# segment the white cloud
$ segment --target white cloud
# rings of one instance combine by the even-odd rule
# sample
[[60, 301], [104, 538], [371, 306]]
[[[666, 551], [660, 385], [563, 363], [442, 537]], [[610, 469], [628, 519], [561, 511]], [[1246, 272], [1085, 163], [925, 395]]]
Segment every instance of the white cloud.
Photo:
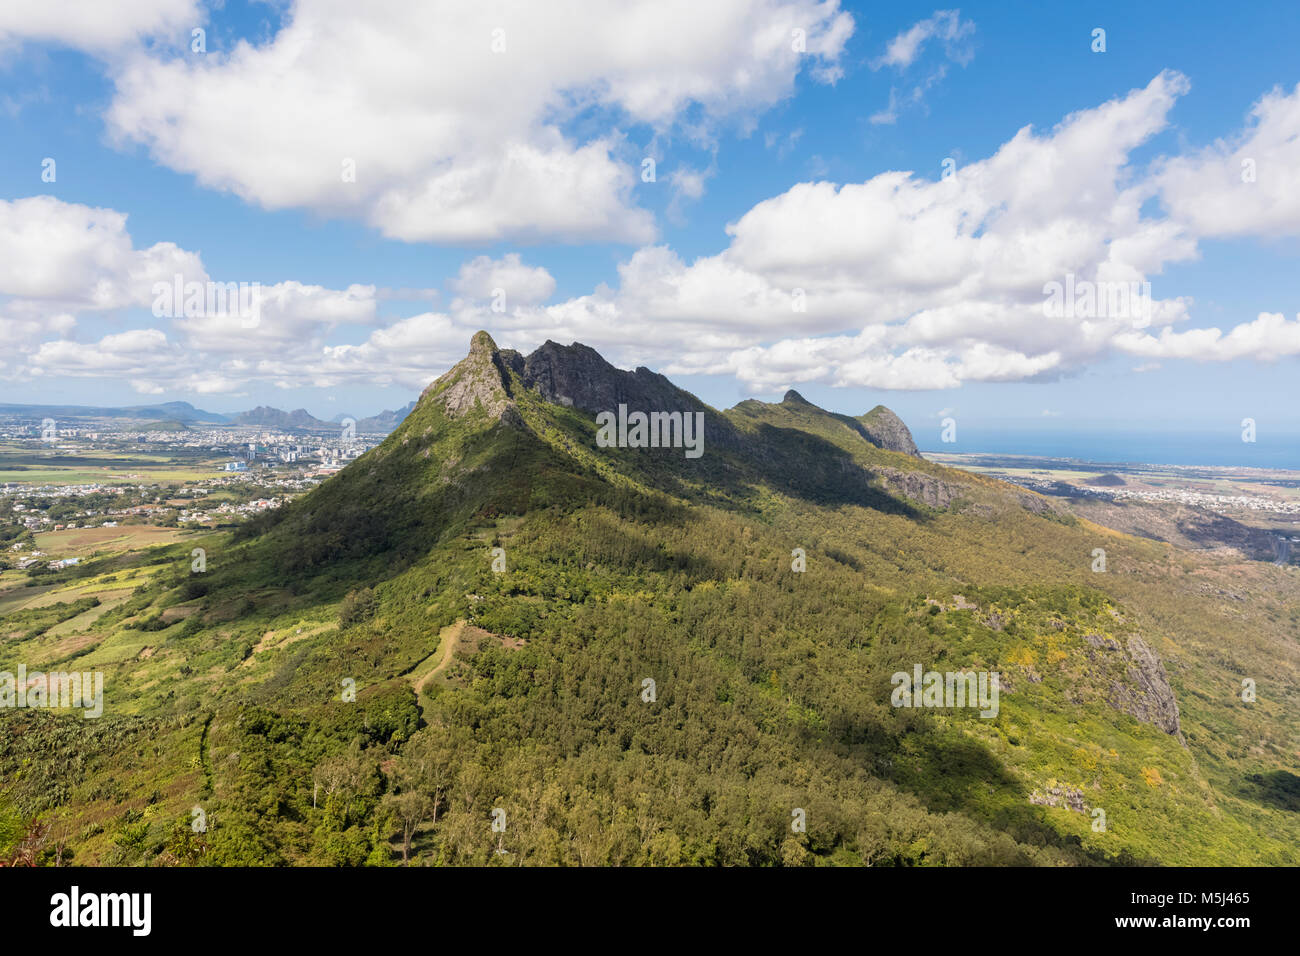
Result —
[[895, 123], [902, 112], [909, 108], [923, 106], [926, 93], [945, 78], [948, 70], [947, 62], [966, 66], [974, 56], [973, 37], [976, 25], [970, 20], [962, 20], [958, 10], [938, 11], [899, 34], [888, 44], [885, 53], [871, 63], [873, 71], [889, 65], [903, 73], [920, 57], [924, 47], [933, 39], [942, 43], [946, 62], [933, 66], [923, 78], [910, 84], [910, 88], [901, 92], [898, 86], [891, 87], [888, 105], [869, 117], [871, 125], [887, 125]]
[[[199, 257], [167, 242], [136, 250], [120, 214], [41, 198], [0, 205], [0, 297], [0, 331], [11, 331], [31, 356], [26, 375], [113, 375], [143, 390], [237, 391], [253, 380], [287, 385], [357, 383], [420, 388], [464, 354], [471, 332], [488, 327], [503, 345], [527, 350], [547, 339], [588, 342], [624, 366], [647, 364], [673, 374], [732, 375], [764, 394], [804, 382], [897, 389], [948, 389], [964, 383], [1031, 380], [1070, 374], [1115, 353], [1138, 357], [1146, 370], [1165, 360], [1267, 360], [1300, 354], [1300, 323], [1273, 312], [1227, 329], [1188, 329], [1192, 300], [1140, 292], [1141, 315], [1045, 315], [1044, 285], [1071, 276], [1090, 283], [1146, 283], [1170, 264], [1195, 260], [1202, 235], [1290, 235], [1300, 231], [1300, 212], [1285, 194], [1223, 215], [1190, 208], [1182, 190], [1213, 187], [1244, 147], [1270, 159], [1261, 171], [1288, 158], [1291, 105], [1300, 94], [1265, 96], [1253, 126], [1230, 143], [1140, 167], [1132, 152], [1168, 127], [1170, 110], [1190, 86], [1182, 75], [1164, 71], [1142, 89], [1067, 117], [1051, 131], [1022, 128], [990, 156], [961, 166], [952, 179], [927, 179], [907, 171], [886, 171], [861, 183], [803, 182], [756, 204], [728, 226], [726, 248], [688, 262], [666, 245], [644, 245], [619, 265], [617, 285], [554, 303], [555, 277], [515, 253], [472, 258], [447, 285], [456, 297], [446, 310], [380, 323], [371, 286], [335, 290], [288, 281], [264, 288], [263, 323], [249, 330], [227, 314], [187, 319], [137, 335], [110, 335], [91, 345], [69, 339], [79, 311], [122, 308], [148, 301], [147, 280], [178, 267], [207, 278]], [[341, 345], [331, 333], [343, 326], [371, 326], [364, 338]], [[506, 312], [491, 310], [495, 288], [507, 290]], [[1151, 197], [1163, 197], [1167, 213], [1151, 213]], [[65, 340], [34, 345], [35, 339], [52, 332]]]
[[900, 33], [889, 43], [884, 54], [873, 63], [873, 68], [878, 69], [883, 66], [892, 66], [905, 70], [919, 57], [925, 45], [932, 39], [943, 42], [948, 58], [964, 64], [974, 55], [967, 41], [975, 33], [975, 24], [971, 21], [961, 19], [959, 10], [936, 11], [930, 18], [919, 21], [907, 30]]
[[331, 386], [348, 381], [379, 385], [395, 384], [412, 389], [423, 389], [436, 375], [464, 357], [472, 331], [470, 327], [457, 325], [448, 315], [436, 313], [426, 313], [402, 320], [386, 328], [375, 330], [362, 344], [327, 347], [310, 372], [312, 383], [321, 386]]
[[1190, 155], [1169, 158], [1158, 167], [1153, 183], [1172, 218], [1202, 237], [1233, 237], [1247, 235], [1300, 236], [1300, 83], [1288, 95], [1278, 88], [1261, 98], [1251, 110], [1251, 126], [1234, 139], [1220, 141]]
[[[653, 218], [635, 203], [636, 176], [616, 133], [577, 143], [562, 133], [567, 120], [586, 110], [605, 110], [613, 125], [625, 121], [667, 130], [691, 108], [712, 119], [748, 116], [790, 96], [797, 73], [807, 64], [823, 81], [831, 78], [854, 22], [833, 0], [639, 0], [616, 4], [572, 2], [563, 14], [547, 4], [492, 5], [473, 0], [428, 2], [297, 0], [279, 33], [264, 46], [241, 42], [231, 53], [166, 59], [140, 53], [125, 59], [115, 71], [117, 93], [107, 119], [118, 139], [145, 143], [157, 161], [268, 208], [306, 207], [324, 214], [357, 217], [396, 239], [453, 242], [525, 239], [644, 242], [654, 237]], [[807, 53], [793, 50], [792, 30], [806, 30]], [[346, 181], [345, 162], [355, 168], [355, 181]]]
[[185, 41], [189, 40], [189, 31], [205, 21], [196, 0], [39, 0], [36, 2], [8, 2], [0, 5], [0, 48], [24, 41], [44, 42], [69, 46], [95, 53], [105, 53], [147, 37], [183, 31]]
[[144, 249], [136, 249], [126, 229], [126, 215], [112, 210], [67, 203], [46, 195], [10, 201], [0, 200], [0, 294], [27, 300], [22, 307], [110, 309], [149, 303], [152, 283], [180, 273], [188, 279], [207, 280], [198, 256], [165, 241]]
[[91, 345], [66, 340], [44, 343], [28, 362], [31, 373], [38, 376], [51, 374], [76, 377], [126, 377], [147, 381], [159, 367], [165, 368], [183, 361], [183, 354], [179, 347], [168, 341], [165, 333], [156, 329], [138, 329], [106, 336]]
[[1193, 329], [1179, 333], [1165, 327], [1157, 337], [1136, 330], [1116, 335], [1115, 345], [1123, 351], [1146, 358], [1162, 359], [1171, 358], [1204, 361], [1227, 361], [1243, 359], [1265, 362], [1300, 355], [1300, 315], [1295, 322], [1286, 320], [1281, 313], [1260, 313], [1255, 320], [1235, 326], [1226, 334], [1218, 328]]
[[206, 353], [251, 353], [271, 351], [281, 354], [287, 348], [298, 350], [322, 344], [325, 334], [342, 324], [371, 324], [376, 318], [374, 286], [354, 285], [343, 291], [290, 281], [248, 290], [254, 308], [242, 311], [231, 302], [225, 310], [178, 316], [172, 324], [183, 334], [187, 347]]
[[679, 166], [670, 173], [669, 179], [672, 195], [667, 212], [668, 218], [679, 225], [684, 221], [682, 211], [687, 203], [699, 200], [705, 193], [707, 180], [715, 174], [714, 168], [700, 170], [687, 166]]
[[1095, 283], [1143, 283], [1167, 264], [1195, 258], [1197, 241], [1174, 221], [1142, 217], [1141, 208], [1151, 188], [1130, 164], [1129, 153], [1166, 127], [1169, 109], [1189, 87], [1182, 75], [1167, 72], [1122, 98], [1069, 116], [1046, 135], [1023, 128], [991, 157], [962, 167], [953, 179], [923, 180], [908, 172], [886, 172], [860, 184], [802, 183], [757, 204], [726, 229], [732, 241], [722, 252], [686, 263], [668, 246], [643, 247], [619, 267], [619, 285], [550, 306], [518, 310], [492, 326], [509, 328], [525, 342], [544, 337], [579, 339], [610, 350], [626, 364], [645, 361], [675, 373], [733, 374], [749, 385], [767, 390], [806, 381], [885, 388], [951, 388], [970, 381], [1010, 381], [1065, 375], [1132, 341], [1187, 319], [1190, 301], [1137, 294], [1135, 315], [1046, 316], [1043, 285], [1070, 275]]
[[804, 133], [803, 128], [796, 128], [784, 134], [776, 131], [770, 131], [764, 134], [764, 145], [766, 149], [775, 149], [778, 159], [784, 160], [797, 146]]
[[[128, 378], [139, 391], [156, 392], [160, 382], [185, 382], [209, 390], [215, 382], [238, 385], [276, 365], [290, 371], [294, 362], [319, 357], [327, 334], [341, 325], [372, 325], [376, 318], [376, 287], [356, 284], [340, 291], [290, 280], [263, 286], [252, 278], [229, 283], [232, 291], [242, 283], [247, 289], [244, 305], [256, 306], [251, 315], [241, 311], [239, 299], [206, 295], [212, 284], [199, 256], [167, 241], [137, 249], [128, 231], [124, 213], [39, 197], [0, 202], [0, 330], [7, 347], [0, 361], [0, 373], [9, 378], [57, 375]], [[132, 309], [147, 310], [147, 327], [112, 333], [90, 343], [75, 340], [78, 316], [98, 314], [129, 322]], [[199, 309], [191, 307], [191, 288], [198, 291]], [[226, 375], [212, 375], [212, 365], [221, 366]], [[175, 331], [170, 339], [163, 326]]]
[[507, 304], [533, 304], [544, 301], [554, 293], [556, 282], [546, 268], [525, 266], [518, 253], [510, 253], [498, 261], [484, 255], [462, 265], [457, 277], [448, 284], [453, 290], [466, 299], [482, 301], [492, 299], [498, 290], [504, 291]]

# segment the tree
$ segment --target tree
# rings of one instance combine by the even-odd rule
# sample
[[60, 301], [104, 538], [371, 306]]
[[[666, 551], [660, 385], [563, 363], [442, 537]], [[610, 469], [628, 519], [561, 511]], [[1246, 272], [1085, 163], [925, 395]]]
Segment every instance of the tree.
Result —
[[436, 813], [436, 802], [430, 794], [418, 789], [408, 789], [397, 792], [391, 792], [385, 795], [384, 804], [396, 817], [401, 824], [403, 845], [402, 850], [403, 863], [408, 864], [411, 841], [416, 830], [430, 815]]

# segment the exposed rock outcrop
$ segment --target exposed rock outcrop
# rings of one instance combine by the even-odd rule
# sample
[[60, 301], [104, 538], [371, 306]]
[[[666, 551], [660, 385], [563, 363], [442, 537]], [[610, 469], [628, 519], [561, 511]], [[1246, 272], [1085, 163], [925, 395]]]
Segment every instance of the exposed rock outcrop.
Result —
[[501, 416], [512, 403], [511, 387], [504, 360], [491, 336], [486, 331], [479, 331], [472, 338], [470, 351], [467, 357], [430, 385], [422, 395], [420, 401], [432, 400], [440, 402], [450, 418], [459, 418], [479, 406], [490, 416]]
[[1073, 811], [1083, 813], [1088, 809], [1081, 790], [1065, 786], [1048, 787], [1044, 792], [1036, 789], [1031, 793], [1029, 800], [1030, 804], [1054, 807], [1063, 806]]
[[949, 482], [924, 472], [910, 471], [882, 467], [872, 469], [882, 480], [887, 490], [891, 492], [932, 508], [947, 509], [953, 501], [963, 495], [964, 491], [961, 485]]
[[1104, 665], [1119, 659], [1118, 655], [1125, 655], [1124, 670], [1127, 680], [1112, 679], [1107, 696], [1110, 706], [1177, 738], [1185, 747], [1185, 740], [1181, 732], [1178, 703], [1161, 660], [1154, 650], [1138, 635], [1127, 636], [1127, 655], [1117, 640], [1100, 634], [1090, 633], [1082, 636], [1090, 648], [1088, 657]]
[[[893, 496], [942, 510], [960, 503], [971, 507], [973, 486], [948, 475], [943, 477], [905, 465], [864, 465], [847, 453], [833, 460], [806, 454], [827, 432], [841, 426], [877, 448], [917, 458], [921, 457], [907, 426], [890, 410], [881, 405], [856, 418], [823, 410], [792, 389], [782, 399], [777, 429], [787, 427], [782, 418], [793, 417], [796, 428], [805, 427], [812, 438], [774, 441], [773, 428], [747, 430], [729, 414], [720, 413], [660, 374], [642, 366], [630, 372], [613, 366], [594, 349], [576, 342], [565, 346], [550, 340], [526, 356], [517, 351], [499, 349], [487, 331], [475, 333], [468, 356], [424, 390], [420, 402], [436, 401], [449, 417], [457, 418], [479, 409], [516, 427], [528, 427], [516, 399], [526, 389], [545, 401], [595, 415], [627, 406], [628, 412], [702, 413], [709, 447], [741, 454], [750, 462], [786, 477], [808, 464], [815, 473], [810, 488], [836, 484], [837, 475], [815, 474], [818, 467], [857, 475], [865, 491], [872, 484]], [[765, 411], [776, 408], [752, 400], [736, 406], [744, 414], [763, 424]], [[1025, 492], [1006, 492], [1021, 495], [1023, 507], [1040, 512], [1052, 508], [1045, 498]], [[850, 453], [855, 439], [835, 438], [832, 430], [832, 441]]]
[[1157, 654], [1138, 635], [1130, 635], [1126, 643], [1130, 660], [1128, 671], [1133, 686], [1118, 684], [1112, 688], [1114, 705], [1139, 720], [1153, 725], [1185, 742], [1181, 733], [1179, 709], [1175, 695], [1169, 683], [1163, 664]]
[[534, 390], [547, 401], [580, 409], [593, 414], [616, 410], [621, 403], [631, 411], [701, 413], [705, 415], [707, 442], [718, 447], [733, 447], [740, 441], [732, 424], [689, 392], [679, 388], [663, 375], [644, 367], [628, 371], [613, 366], [593, 349], [580, 343], [564, 346], [549, 340], [524, 359], [511, 352], [510, 364], [528, 388]]
[[921, 457], [910, 430], [894, 412], [882, 405], [878, 405], [870, 411], [854, 420], [859, 423], [866, 438], [874, 444], [883, 449], [898, 452], [916, 457]]

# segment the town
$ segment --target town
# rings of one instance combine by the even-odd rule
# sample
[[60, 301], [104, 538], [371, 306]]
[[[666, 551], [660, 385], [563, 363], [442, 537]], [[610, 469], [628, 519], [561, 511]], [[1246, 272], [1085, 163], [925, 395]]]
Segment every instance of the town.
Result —
[[311, 489], [383, 440], [384, 434], [358, 434], [351, 421], [331, 430], [279, 429], [263, 426], [90, 420], [10, 419], [0, 423], [0, 569], [57, 571], [77, 565], [83, 558], [57, 546], [71, 538], [56, 533], [121, 528], [212, 529], [233, 527], [254, 516], [280, 507]]

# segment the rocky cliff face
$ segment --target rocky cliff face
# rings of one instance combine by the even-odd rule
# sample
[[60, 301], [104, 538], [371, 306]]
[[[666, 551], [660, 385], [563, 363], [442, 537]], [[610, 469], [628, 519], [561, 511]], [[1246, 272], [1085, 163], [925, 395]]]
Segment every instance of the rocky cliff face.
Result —
[[693, 396], [673, 385], [667, 378], [644, 367], [631, 372], [616, 368], [590, 347], [577, 343], [567, 346], [548, 341], [525, 358], [514, 352], [509, 354], [509, 363], [527, 387], [536, 391], [547, 401], [577, 408], [593, 413], [615, 410], [620, 403], [634, 410], [679, 411], [707, 411], [708, 407]]
[[480, 406], [489, 416], [500, 416], [512, 402], [511, 386], [505, 362], [492, 337], [486, 331], [478, 331], [472, 339], [468, 356], [427, 387], [419, 402], [434, 401], [441, 403], [450, 418], [459, 418]]
[[734, 427], [712, 408], [662, 375], [644, 367], [629, 371], [615, 367], [593, 349], [580, 343], [565, 346], [549, 340], [526, 357], [515, 351], [500, 352], [503, 363], [530, 389], [547, 401], [593, 414], [616, 411], [620, 404], [628, 406], [629, 411], [704, 412], [709, 444], [721, 447], [734, 447], [739, 443]]
[[878, 406], [856, 419], [868, 440], [881, 448], [921, 458], [919, 451], [908, 428], [894, 412], [882, 405]]
[[1162, 661], [1150, 646], [1137, 635], [1130, 635], [1126, 643], [1130, 660], [1128, 670], [1132, 682], [1130, 686], [1119, 685], [1114, 688], [1116, 706], [1141, 721], [1152, 724], [1185, 744], [1180, 725], [1180, 715], [1176, 697], [1168, 680]]
[[935, 509], [947, 509], [955, 499], [960, 499], [965, 491], [962, 486], [921, 472], [908, 472], [897, 469], [880, 467], [873, 470], [881, 479], [884, 485], [890, 492]]
[[1150, 724], [1175, 737], [1186, 747], [1185, 740], [1181, 732], [1180, 713], [1176, 696], [1170, 684], [1162, 661], [1153, 649], [1138, 635], [1130, 635], [1127, 639], [1127, 660], [1118, 640], [1096, 634], [1085, 634], [1084, 639], [1093, 650], [1089, 655], [1094, 661], [1123, 661], [1125, 680], [1113, 679], [1109, 685], [1108, 700], [1110, 705], [1142, 722]]
[[[619, 404], [626, 404], [630, 410], [704, 412], [713, 442], [733, 446], [738, 440], [734, 427], [719, 413], [660, 374], [642, 366], [631, 372], [613, 366], [593, 349], [580, 343], [564, 346], [549, 340], [526, 357], [516, 350], [500, 350], [486, 330], [474, 334], [468, 356], [424, 390], [421, 400], [435, 395], [451, 417], [459, 417], [477, 405], [497, 416], [512, 402], [512, 376], [547, 401], [593, 413], [616, 410]], [[906, 425], [889, 409], [879, 406], [856, 418], [834, 415], [868, 441], [883, 449], [921, 457]], [[787, 392], [782, 404], [829, 414], [793, 390]]]

